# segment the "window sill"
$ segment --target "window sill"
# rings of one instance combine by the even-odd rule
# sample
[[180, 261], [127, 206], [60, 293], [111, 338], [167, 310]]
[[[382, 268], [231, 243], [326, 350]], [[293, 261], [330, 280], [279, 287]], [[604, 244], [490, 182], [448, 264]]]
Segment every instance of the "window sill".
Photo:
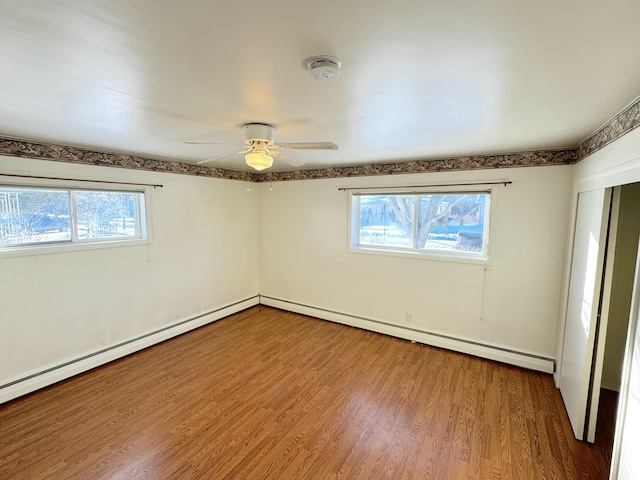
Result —
[[467, 256], [454, 253], [426, 253], [411, 251], [403, 251], [369, 247], [359, 247], [349, 246], [347, 252], [352, 253], [385, 256], [401, 257], [424, 260], [457, 263], [462, 263], [476, 265], [487, 266], [491, 265], [487, 256]]
[[16, 247], [0, 248], [0, 259], [5, 258], [40, 255], [64, 253], [92, 250], [97, 249], [125, 247], [145, 245], [152, 243], [150, 238], [145, 239], [123, 240], [108, 240], [96, 242], [55, 244], [39, 245]]

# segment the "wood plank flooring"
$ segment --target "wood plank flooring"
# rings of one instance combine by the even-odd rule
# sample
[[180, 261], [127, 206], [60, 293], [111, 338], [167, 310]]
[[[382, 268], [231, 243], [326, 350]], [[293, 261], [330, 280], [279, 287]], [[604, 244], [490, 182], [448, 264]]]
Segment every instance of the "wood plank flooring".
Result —
[[0, 479], [493, 479], [607, 479], [611, 449], [606, 440], [593, 445], [575, 441], [558, 393], [550, 376], [278, 310], [258, 306], [35, 393], [0, 406]]

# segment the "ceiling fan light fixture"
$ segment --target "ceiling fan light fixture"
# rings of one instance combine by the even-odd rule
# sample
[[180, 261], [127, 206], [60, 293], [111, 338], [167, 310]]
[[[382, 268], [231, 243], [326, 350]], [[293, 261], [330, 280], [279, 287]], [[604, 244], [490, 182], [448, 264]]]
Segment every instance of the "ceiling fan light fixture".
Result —
[[245, 156], [246, 164], [259, 171], [271, 167], [273, 163], [273, 158], [267, 154], [263, 151], [253, 151]]

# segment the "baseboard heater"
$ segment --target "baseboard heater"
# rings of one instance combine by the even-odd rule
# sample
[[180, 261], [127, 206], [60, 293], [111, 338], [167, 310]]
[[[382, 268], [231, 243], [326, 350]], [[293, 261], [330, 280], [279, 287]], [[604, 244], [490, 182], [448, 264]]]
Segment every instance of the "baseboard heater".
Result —
[[260, 304], [339, 323], [421, 343], [450, 350], [546, 373], [554, 373], [555, 367], [555, 360], [546, 357], [493, 345], [485, 344], [467, 339], [463, 339], [443, 334], [393, 324], [382, 321], [308, 305], [292, 301], [264, 295], [260, 295]]
[[262, 295], [257, 295], [212, 310], [70, 360], [37, 371], [12, 380], [0, 385], [0, 404], [58, 382], [184, 333], [251, 307], [260, 304], [372, 331], [454, 351], [548, 373], [554, 373], [555, 360], [541, 356], [445, 335], [392, 324], [382, 321], [308, 305], [288, 300]]
[[184, 333], [259, 304], [259, 294], [251, 297], [211, 310], [175, 323], [67, 361], [48, 367], [5, 383], [0, 386], [0, 404], [81, 373]]

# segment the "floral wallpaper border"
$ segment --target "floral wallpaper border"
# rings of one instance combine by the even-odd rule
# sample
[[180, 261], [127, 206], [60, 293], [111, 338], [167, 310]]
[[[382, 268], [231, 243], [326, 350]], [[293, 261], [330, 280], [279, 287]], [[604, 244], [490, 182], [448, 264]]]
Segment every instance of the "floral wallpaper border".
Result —
[[207, 167], [184, 162], [154, 159], [130, 154], [100, 152], [81, 148], [54, 144], [46, 144], [0, 137], [0, 155], [57, 161], [90, 165], [114, 167], [130, 169], [189, 175], [247, 181], [256, 181], [257, 174], [212, 167]]
[[494, 155], [476, 155], [441, 159], [361, 165], [346, 167], [337, 167], [309, 170], [301, 170], [289, 172], [271, 172], [259, 176], [257, 182], [316, 179], [384, 175], [467, 170], [554, 165], [562, 165], [576, 163], [575, 150], [569, 149], [567, 150], [552, 150], [534, 151]]
[[614, 117], [602, 127], [578, 145], [576, 149], [579, 161], [580, 160], [602, 148], [617, 139], [636, 128], [640, 126], [640, 98], [639, 98]]
[[466, 170], [572, 164], [577, 162], [640, 126], [640, 97], [596, 132], [583, 141], [575, 148], [552, 150], [541, 150], [490, 155], [476, 155], [437, 159], [389, 163], [382, 163], [285, 172], [252, 173], [197, 165], [185, 162], [155, 159], [129, 154], [100, 152], [78, 147], [41, 143], [0, 137], [0, 155], [30, 158], [102, 166], [246, 181], [262, 182], [384, 175]]
[[559, 165], [576, 163], [575, 150], [546, 150], [494, 155], [478, 155], [430, 160], [421, 160], [405, 162], [385, 163], [285, 172], [254, 173], [202, 166], [184, 162], [154, 159], [135, 155], [114, 153], [99, 152], [81, 148], [52, 144], [46, 144], [0, 137], [0, 155], [38, 159], [140, 170], [258, 182], [382, 175], [498, 168], [528, 166]]

